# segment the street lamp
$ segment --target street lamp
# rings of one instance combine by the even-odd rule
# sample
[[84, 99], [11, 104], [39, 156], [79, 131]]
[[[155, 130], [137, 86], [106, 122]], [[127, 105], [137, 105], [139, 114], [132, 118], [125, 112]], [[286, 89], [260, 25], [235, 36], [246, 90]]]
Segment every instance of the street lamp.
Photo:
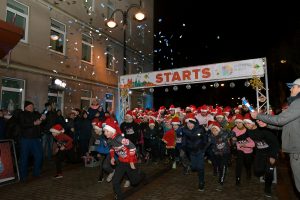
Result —
[[109, 19], [106, 23], [106, 25], [110, 28], [114, 28], [118, 25], [117, 24], [113, 17], [115, 13], [119, 12], [122, 14], [123, 20], [122, 18], [123, 28], [123, 57], [124, 55], [123, 62], [123, 74], [124, 76], [127, 72], [127, 68], [126, 53], [126, 29], [128, 22], [128, 14], [131, 9], [136, 8], [138, 9], [138, 11], [134, 16], [136, 20], [141, 21], [145, 19], [145, 15], [141, 10], [141, 0], [140, 0], [140, 4], [132, 4], [125, 10], [119, 9], [115, 9], [111, 15]]

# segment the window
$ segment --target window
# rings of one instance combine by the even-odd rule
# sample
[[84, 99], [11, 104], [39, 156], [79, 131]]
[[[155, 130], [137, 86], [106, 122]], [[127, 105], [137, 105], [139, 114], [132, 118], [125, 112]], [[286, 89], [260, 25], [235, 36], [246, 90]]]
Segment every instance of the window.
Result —
[[29, 11], [29, 7], [17, 1], [13, 0], [7, 0], [7, 8], [6, 21], [10, 23], [14, 24], [24, 30], [24, 35], [22, 39], [20, 40], [23, 42], [28, 42], [28, 29]]
[[106, 68], [110, 70], [114, 70], [114, 51], [113, 53], [114, 49], [110, 46], [109, 45], [106, 49]]
[[23, 109], [23, 105], [25, 93], [24, 89], [25, 87], [25, 82], [26, 81], [17, 79], [9, 78], [4, 77], [4, 78], [1, 79], [2, 86], [1, 89], [1, 107], [2, 109], [6, 109], [11, 113], [16, 109]]
[[64, 92], [60, 90], [49, 87], [48, 90], [48, 102], [54, 103], [56, 106], [56, 110], [60, 109], [62, 112], [63, 113], [64, 97]]
[[63, 24], [53, 19], [51, 19], [51, 23], [50, 38], [50, 49], [57, 52], [64, 54], [65, 54], [65, 48], [66, 26]]
[[81, 109], [82, 109], [87, 111], [89, 107], [90, 107], [92, 94], [91, 91], [85, 90], [81, 90], [81, 107], [80, 105]]
[[89, 15], [94, 11], [94, 0], [84, 0], [83, 3], [84, 7]]
[[82, 35], [82, 60], [87, 62], [92, 63], [92, 54], [93, 42], [92, 38], [87, 35], [83, 34]]
[[106, 93], [105, 98], [105, 109], [106, 111], [110, 111], [113, 110], [113, 101], [114, 97], [113, 94], [109, 93]]

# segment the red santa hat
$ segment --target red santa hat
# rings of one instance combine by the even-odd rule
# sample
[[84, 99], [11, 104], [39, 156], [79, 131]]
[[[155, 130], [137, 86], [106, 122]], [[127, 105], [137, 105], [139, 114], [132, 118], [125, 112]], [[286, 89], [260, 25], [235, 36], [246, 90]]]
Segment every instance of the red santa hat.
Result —
[[180, 121], [179, 117], [175, 117], [173, 118], [172, 119], [172, 123], [171, 121], [172, 125], [180, 125]]
[[223, 113], [219, 108], [215, 116], [218, 117], [222, 117], [223, 118], [224, 117]]
[[53, 126], [52, 127], [50, 130], [51, 133], [59, 134], [64, 132], [64, 127], [63, 129], [62, 125], [58, 124], [56, 124]]
[[127, 111], [125, 116], [130, 117], [132, 118], [133, 116], [133, 114], [131, 110], [129, 110]]
[[188, 105], [185, 109], [185, 111], [191, 111], [191, 107], [189, 106]]
[[196, 111], [197, 109], [195, 105], [191, 105], [190, 107], [192, 112]]
[[205, 105], [205, 104], [201, 106], [200, 109], [201, 112], [208, 112], [208, 108], [209, 109], [207, 105]]
[[185, 122], [197, 123], [196, 122], [195, 114], [193, 113], [188, 113], [186, 116]]
[[228, 106], [223, 109], [223, 113], [230, 113], [231, 109], [232, 108]]
[[235, 118], [235, 122], [239, 122], [244, 123], [243, 119], [244, 121], [244, 119], [242, 115], [241, 114], [237, 114]]
[[217, 109], [213, 109], [213, 107], [210, 111], [210, 113], [214, 115], [217, 114]]
[[106, 120], [105, 125], [103, 129], [104, 130], [106, 130], [115, 134], [116, 133], [118, 128], [117, 129], [117, 124], [112, 120]]
[[100, 121], [99, 118], [95, 118], [92, 120], [92, 124], [93, 126]]
[[155, 120], [154, 119], [150, 119], [149, 122], [149, 126], [154, 125], [155, 125]]
[[254, 124], [256, 122], [253, 121], [251, 116], [250, 113], [246, 113], [243, 120], [245, 124], [246, 123]]
[[169, 110], [175, 110], [175, 108], [173, 104], [169, 107]]
[[216, 122], [213, 120], [209, 120], [207, 124], [208, 129], [212, 129], [211, 128], [213, 124], [213, 122]]
[[99, 122], [95, 123], [95, 125], [93, 126], [95, 130], [99, 130], [102, 131], [103, 127], [103, 123], [101, 121], [97, 121]]
[[214, 128], [216, 128], [219, 132], [221, 130], [221, 126], [220, 125], [217, 121], [213, 121], [211, 125], [211, 129]]
[[235, 113], [240, 113], [240, 108], [239, 107], [235, 107], [234, 110]]
[[165, 110], [165, 106], [160, 106], [159, 111]]

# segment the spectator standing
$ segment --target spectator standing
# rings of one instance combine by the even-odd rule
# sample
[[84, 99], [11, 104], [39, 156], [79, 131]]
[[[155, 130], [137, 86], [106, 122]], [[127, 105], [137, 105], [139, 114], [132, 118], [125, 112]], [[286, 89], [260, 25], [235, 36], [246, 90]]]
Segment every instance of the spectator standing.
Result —
[[74, 131], [77, 132], [78, 137], [80, 146], [80, 155], [83, 156], [88, 152], [89, 148], [89, 143], [92, 133], [93, 128], [92, 125], [91, 120], [89, 120], [88, 115], [89, 114], [85, 111], [83, 111], [81, 117], [79, 121], [78, 128]]
[[30, 155], [33, 155], [34, 161], [33, 172], [33, 176], [37, 177], [40, 176], [41, 167], [43, 154], [42, 148], [41, 133], [41, 129], [40, 125], [46, 117], [45, 115], [41, 115], [35, 112], [34, 111], [34, 104], [29, 101], [25, 101], [24, 106], [24, 110], [20, 116], [21, 137], [20, 152], [20, 177], [21, 181], [26, 181], [28, 174], [28, 160]]
[[282, 129], [282, 151], [288, 153], [289, 153], [290, 159], [291, 168], [293, 173], [295, 184], [299, 193], [300, 191], [300, 130], [300, 77], [292, 83], [287, 84], [290, 89], [290, 96], [288, 99], [288, 108], [283, 112], [277, 115], [271, 116], [273, 115], [258, 114], [256, 111], [251, 113], [252, 118], [260, 120], [266, 123], [268, 128], [275, 129]]

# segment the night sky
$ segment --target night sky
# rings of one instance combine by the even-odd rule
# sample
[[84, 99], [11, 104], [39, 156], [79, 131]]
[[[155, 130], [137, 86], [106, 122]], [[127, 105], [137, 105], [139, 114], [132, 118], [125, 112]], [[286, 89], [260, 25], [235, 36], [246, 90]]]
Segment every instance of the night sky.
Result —
[[[154, 70], [163, 70], [173, 68], [178, 68], [217, 63], [266, 57], [269, 74], [270, 100], [271, 106], [280, 106], [289, 94], [289, 92], [284, 83], [293, 81], [300, 76], [300, 12], [294, 12], [290, 9], [294, 6], [282, 4], [265, 7], [259, 4], [239, 6], [223, 5], [217, 3], [198, 5], [202, 2], [188, 1], [191, 4], [184, 4], [183, 1], [159, 0], [155, 0], [155, 22], [154, 29], [155, 31]], [[160, 105], [168, 106], [172, 104], [183, 107], [192, 104], [198, 106], [204, 103], [213, 105], [217, 104], [233, 106], [241, 102], [236, 98], [245, 96], [255, 104], [255, 91], [250, 87], [244, 87], [245, 80], [240, 81], [234, 81], [236, 86], [233, 88], [229, 87], [229, 82], [225, 82], [225, 87], [212, 88], [209, 84], [205, 84], [206, 90], [202, 89], [203, 84], [193, 84], [190, 90], [187, 90], [185, 85], [179, 86], [177, 91], [174, 91], [172, 87], [168, 87], [169, 92], [165, 92], [166, 87], [159, 88], [155, 88], [154, 95], [154, 105], [157, 109]], [[282, 60], [287, 62], [281, 64]]]

